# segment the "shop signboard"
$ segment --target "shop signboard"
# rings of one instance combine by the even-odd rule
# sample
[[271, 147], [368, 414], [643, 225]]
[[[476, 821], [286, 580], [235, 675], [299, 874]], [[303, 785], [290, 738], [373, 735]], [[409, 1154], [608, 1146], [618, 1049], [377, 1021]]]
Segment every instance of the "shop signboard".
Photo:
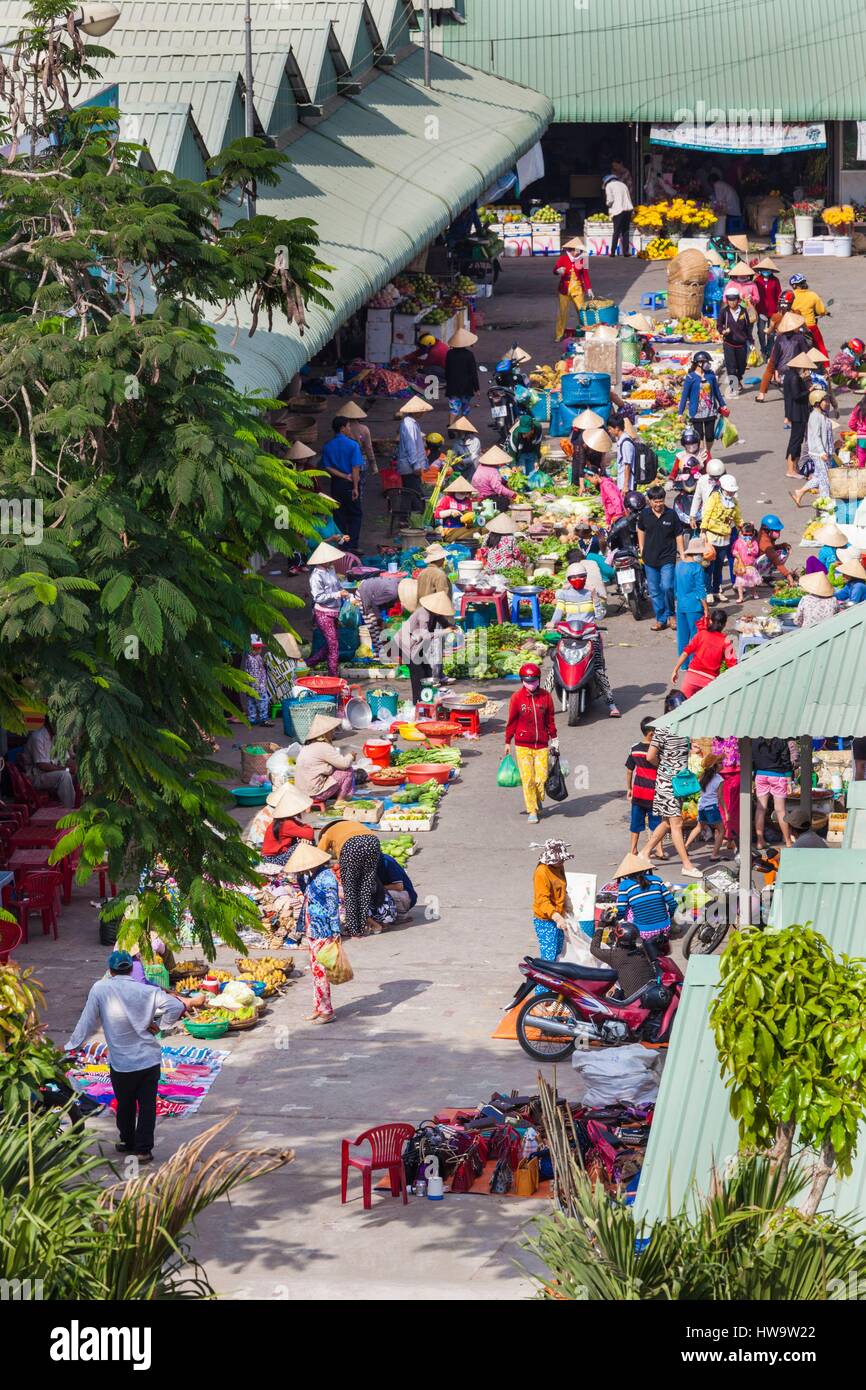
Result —
[[[682, 121], [675, 124], [653, 125], [650, 132], [650, 144], [725, 154], [747, 154], [768, 156], [826, 148], [826, 130], [824, 122], [790, 123], [775, 119], [771, 111], [715, 111], [709, 110], [703, 119]], [[719, 120], [710, 119], [718, 114]]]

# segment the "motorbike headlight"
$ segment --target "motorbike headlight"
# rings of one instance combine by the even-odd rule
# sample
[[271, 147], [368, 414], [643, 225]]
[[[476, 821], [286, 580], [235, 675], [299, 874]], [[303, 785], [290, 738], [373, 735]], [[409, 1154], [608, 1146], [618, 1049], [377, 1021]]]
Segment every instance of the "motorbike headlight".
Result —
[[564, 642], [561, 647], [563, 659], [569, 664], [574, 664], [585, 659], [589, 652], [590, 648], [590, 644], [586, 643], [570, 642]]

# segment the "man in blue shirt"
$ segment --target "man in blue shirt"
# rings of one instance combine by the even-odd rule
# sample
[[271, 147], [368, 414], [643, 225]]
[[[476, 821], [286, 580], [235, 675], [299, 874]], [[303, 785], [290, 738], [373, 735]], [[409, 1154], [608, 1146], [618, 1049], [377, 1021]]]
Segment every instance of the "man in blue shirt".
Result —
[[327, 442], [322, 451], [321, 466], [329, 474], [331, 495], [338, 504], [334, 517], [340, 531], [349, 536], [349, 548], [354, 553], [358, 551], [362, 518], [361, 491], [361, 476], [365, 466], [363, 454], [358, 443], [347, 435], [348, 420], [337, 415], [332, 422], [333, 438]]

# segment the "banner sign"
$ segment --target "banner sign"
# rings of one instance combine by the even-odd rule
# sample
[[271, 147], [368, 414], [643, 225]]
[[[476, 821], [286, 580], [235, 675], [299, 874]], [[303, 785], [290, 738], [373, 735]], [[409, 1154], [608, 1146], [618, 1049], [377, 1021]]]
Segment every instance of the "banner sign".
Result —
[[769, 156], [800, 151], [826, 148], [826, 129], [824, 123], [818, 122], [799, 124], [770, 121], [764, 123], [747, 119], [750, 113], [744, 112], [742, 121], [721, 121], [715, 124], [682, 122], [668, 125], [652, 125], [650, 133], [650, 144], [693, 150], [709, 151], [721, 154], [745, 154]]

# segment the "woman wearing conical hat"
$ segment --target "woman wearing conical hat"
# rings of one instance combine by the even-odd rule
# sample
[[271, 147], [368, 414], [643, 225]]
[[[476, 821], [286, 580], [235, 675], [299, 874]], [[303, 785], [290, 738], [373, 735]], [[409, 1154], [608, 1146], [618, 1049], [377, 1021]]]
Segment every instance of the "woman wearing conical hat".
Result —
[[450, 412], [449, 423], [470, 413], [473, 400], [480, 388], [477, 362], [471, 349], [477, 342], [477, 335], [461, 327], [449, 340], [449, 349], [445, 364], [445, 383]]
[[333, 737], [343, 722], [334, 716], [316, 715], [296, 759], [294, 785], [297, 792], [317, 800], [348, 799], [354, 787], [353, 766], [355, 755], [352, 750], [344, 754], [332, 746]]
[[310, 586], [315, 627], [312, 647], [308, 664], [312, 667], [318, 666], [326, 655], [329, 676], [337, 676], [339, 659], [338, 622], [341, 604], [348, 594], [334, 567], [345, 560], [343, 553], [327, 542], [322, 542], [313, 552], [307, 563], [311, 571]]
[[319, 953], [340, 935], [339, 914], [339, 890], [330, 855], [313, 845], [301, 844], [296, 848], [286, 864], [287, 873], [295, 878], [304, 895], [298, 925], [308, 942], [314, 991], [313, 1012], [304, 1020], [312, 1024], [328, 1024], [334, 1021], [335, 1016], [331, 1000], [329, 977], [324, 967], [318, 960]]

